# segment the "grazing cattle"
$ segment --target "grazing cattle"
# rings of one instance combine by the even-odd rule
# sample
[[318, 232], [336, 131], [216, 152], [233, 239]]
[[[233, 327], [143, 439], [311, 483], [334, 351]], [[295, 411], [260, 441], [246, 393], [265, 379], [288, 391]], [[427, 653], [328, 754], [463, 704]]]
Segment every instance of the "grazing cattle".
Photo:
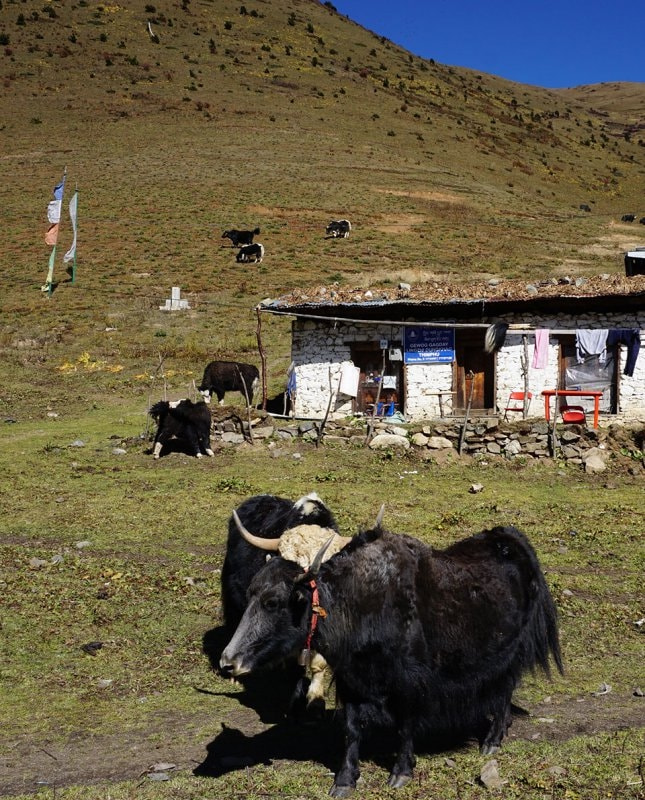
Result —
[[350, 221], [346, 219], [342, 219], [344, 220], [332, 221], [326, 226], [326, 234], [334, 238], [348, 238], [352, 227]]
[[223, 405], [226, 391], [239, 391], [250, 403], [259, 383], [259, 370], [253, 365], [228, 361], [212, 361], [205, 368], [201, 384], [198, 388], [206, 403], [210, 403], [212, 393], [217, 396], [219, 404]]
[[[326, 554], [330, 556], [348, 542], [350, 538], [338, 536], [336, 522], [332, 513], [314, 492], [294, 501], [271, 495], [260, 495], [249, 498], [234, 512], [229, 521], [227, 548], [221, 575], [223, 616], [228, 631], [231, 636], [239, 624], [247, 605], [247, 592], [252, 579], [272, 556], [279, 561], [286, 560], [298, 564], [302, 570], [309, 568], [321, 546], [332, 536], [333, 542]], [[309, 685], [302, 669], [290, 703], [294, 707], [305, 698], [308, 713], [317, 714], [324, 710], [324, 680], [327, 664], [321, 656], [314, 656], [310, 663], [312, 678]]]
[[200, 459], [203, 453], [212, 457], [214, 454], [210, 446], [211, 413], [205, 403], [193, 403], [189, 398], [177, 401], [159, 401], [150, 408], [149, 414], [157, 423], [157, 430], [154, 440], [153, 452], [155, 460], [159, 458], [163, 447], [172, 439], [181, 440], [187, 445], [191, 453]]
[[635, 219], [635, 215], [633, 214], [625, 214], [621, 217], [621, 221], [630, 223], [634, 221]]
[[348, 797], [359, 778], [359, 751], [362, 735], [377, 725], [391, 728], [398, 736], [398, 752], [387, 784], [395, 789], [410, 782], [415, 764], [414, 738], [422, 733], [479, 731], [481, 752], [488, 754], [497, 750], [510, 724], [512, 693], [523, 675], [540, 666], [548, 675], [550, 654], [562, 672], [556, 610], [535, 553], [524, 534], [512, 527], [496, 527], [458, 542], [444, 550], [436, 550], [411, 537], [389, 533], [378, 526], [355, 537], [338, 553], [324, 564], [319, 552], [306, 575], [293, 563], [273, 558], [255, 575], [249, 587], [247, 608], [235, 633], [221, 655], [220, 668], [232, 675], [243, 675], [310, 645], [327, 660], [334, 673], [337, 696], [344, 709], [345, 752], [330, 793], [334, 797]]
[[641, 218], [640, 217], [639, 224], [644, 224], [645, 226], [645, 216]]
[[251, 262], [258, 263], [262, 262], [264, 254], [264, 246], [258, 242], [241, 247], [236, 257], [236, 261], [239, 263], [244, 263]]
[[587, 212], [591, 212], [591, 209], [589, 205], [587, 204], [581, 204], [579, 207], [580, 210]]
[[252, 244], [254, 236], [260, 234], [260, 228], [257, 227], [253, 230], [240, 230], [234, 229], [226, 231], [222, 234], [222, 238], [229, 238], [233, 247], [239, 247], [239, 246]]

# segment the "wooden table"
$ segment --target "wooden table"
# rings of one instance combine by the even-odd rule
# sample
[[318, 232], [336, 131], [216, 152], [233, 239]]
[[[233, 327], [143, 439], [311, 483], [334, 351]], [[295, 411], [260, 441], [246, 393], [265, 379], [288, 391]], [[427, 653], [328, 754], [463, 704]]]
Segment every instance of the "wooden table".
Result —
[[[584, 390], [561, 389], [557, 390], [544, 390], [540, 393], [545, 397], [545, 418], [547, 422], [550, 421], [550, 399], [555, 396], [560, 397], [588, 397], [594, 399], [594, 416], [593, 427], [597, 429], [599, 418], [599, 401], [603, 394], [603, 390]], [[555, 411], [557, 415], [557, 407]]]

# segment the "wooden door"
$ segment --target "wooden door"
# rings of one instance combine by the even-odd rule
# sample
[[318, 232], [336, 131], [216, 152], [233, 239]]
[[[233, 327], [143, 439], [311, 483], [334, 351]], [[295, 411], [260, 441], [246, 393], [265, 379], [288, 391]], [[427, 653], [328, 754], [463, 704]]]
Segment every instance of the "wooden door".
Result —
[[[471, 412], [475, 414], [494, 413], [495, 409], [495, 359], [494, 354], [486, 353], [484, 349], [484, 330], [471, 332], [457, 329], [455, 333], [454, 385], [456, 393], [454, 403], [454, 411], [464, 413], [467, 407], [472, 385], [472, 393]], [[472, 373], [472, 380], [468, 377]]]

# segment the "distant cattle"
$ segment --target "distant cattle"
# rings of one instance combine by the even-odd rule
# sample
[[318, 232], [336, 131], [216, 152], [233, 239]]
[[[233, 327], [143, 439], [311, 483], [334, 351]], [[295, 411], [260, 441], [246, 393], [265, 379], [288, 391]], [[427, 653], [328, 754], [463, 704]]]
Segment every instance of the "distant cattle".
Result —
[[579, 209], [586, 212], [591, 212], [591, 209], [589, 205], [587, 204], [580, 204]]
[[236, 261], [239, 263], [243, 263], [250, 262], [259, 263], [262, 261], [264, 253], [264, 248], [262, 244], [258, 243], [251, 244], [241, 247], [236, 257]]
[[222, 234], [222, 238], [229, 238], [233, 247], [238, 247], [244, 245], [252, 244], [254, 235], [258, 235], [261, 229], [257, 227], [253, 230], [241, 230], [233, 229], [226, 231]]
[[645, 226], [645, 215], [644, 217], [640, 218], [639, 222], [640, 224], [644, 224]]
[[202, 381], [198, 388], [206, 403], [210, 403], [212, 393], [216, 395], [219, 403], [223, 404], [225, 393], [231, 391], [239, 391], [250, 403], [259, 383], [259, 369], [253, 365], [229, 361], [213, 361], [208, 364], [204, 371]]
[[541, 667], [548, 675], [550, 655], [562, 672], [556, 609], [536, 555], [526, 536], [513, 527], [495, 527], [438, 551], [410, 536], [388, 533], [378, 525], [360, 534], [324, 563], [325, 544], [305, 573], [297, 563], [273, 557], [254, 576], [247, 591], [247, 605], [237, 629], [221, 656], [220, 670], [236, 678], [312, 647], [333, 668], [336, 691], [344, 722], [344, 755], [330, 794], [344, 799], [357, 787], [361, 739], [376, 728], [388, 728], [396, 734], [398, 745], [388, 784], [392, 788], [404, 787], [413, 778], [415, 740], [419, 735], [478, 732], [481, 752], [486, 755], [496, 752], [511, 723], [512, 695], [523, 675]]
[[621, 217], [621, 221], [630, 223], [634, 221], [635, 219], [635, 215], [633, 214], [625, 214]]
[[206, 404], [201, 402], [195, 404], [189, 399], [183, 399], [175, 402], [159, 401], [148, 410], [150, 415], [157, 423], [157, 430], [154, 441], [153, 454], [155, 459], [159, 458], [163, 447], [168, 444], [170, 440], [175, 439], [186, 445], [191, 454], [199, 458], [204, 454], [210, 456], [214, 455], [210, 445], [211, 414]]
[[346, 219], [342, 219], [344, 220], [332, 221], [326, 226], [326, 233], [332, 238], [348, 238], [352, 227], [350, 221]]

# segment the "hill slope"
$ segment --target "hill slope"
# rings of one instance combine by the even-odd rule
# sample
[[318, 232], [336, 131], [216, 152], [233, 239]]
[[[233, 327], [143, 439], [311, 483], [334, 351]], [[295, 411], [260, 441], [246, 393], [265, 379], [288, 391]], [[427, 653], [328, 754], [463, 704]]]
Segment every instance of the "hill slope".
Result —
[[[19, 339], [46, 342], [51, 354], [62, 341], [101, 349], [95, 333], [128, 320], [129, 334], [120, 355], [149, 358], [160, 343], [149, 338], [163, 328], [167, 352], [200, 359], [207, 353], [243, 352], [254, 348], [253, 320], [246, 312], [264, 297], [312, 283], [369, 284], [492, 276], [528, 278], [622, 271], [622, 251], [645, 243], [645, 227], [619, 222], [624, 212], [645, 216], [644, 85], [612, 84], [561, 91], [544, 90], [420, 59], [313, 0], [255, 0], [245, 6], [225, 0], [113, 4], [25, 0], [1, 7], [2, 103], [11, 110], [0, 130], [7, 288], [3, 298], [9, 348]], [[67, 198], [76, 183], [80, 189], [79, 271], [76, 286], [62, 285], [51, 299], [40, 294], [49, 250], [43, 243], [46, 205], [65, 165], [68, 169]], [[259, 227], [267, 255], [259, 266], [239, 266], [220, 234], [228, 227]], [[182, 287], [196, 313], [160, 323], [158, 309], [174, 284]], [[355, 227], [349, 240], [331, 241], [324, 237], [324, 225], [332, 218], [349, 217]], [[72, 236], [64, 219], [60, 245], [66, 249]]]

